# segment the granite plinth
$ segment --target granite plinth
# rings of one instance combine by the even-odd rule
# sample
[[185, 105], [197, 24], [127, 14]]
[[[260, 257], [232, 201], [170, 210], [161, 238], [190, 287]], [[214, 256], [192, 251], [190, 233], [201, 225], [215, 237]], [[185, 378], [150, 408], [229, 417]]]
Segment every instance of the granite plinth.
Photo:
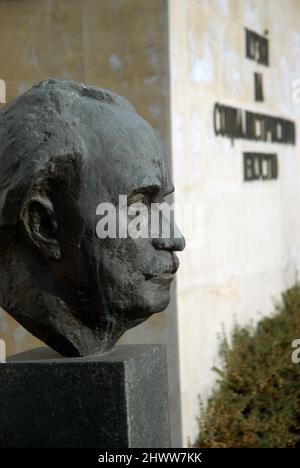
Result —
[[11, 357], [6, 364], [0, 364], [0, 447], [40, 447], [137, 448], [158, 448], [170, 446], [168, 392], [166, 354], [165, 346], [159, 345], [127, 345], [117, 347], [112, 351], [103, 355], [81, 358], [64, 358], [48, 348], [40, 348]]

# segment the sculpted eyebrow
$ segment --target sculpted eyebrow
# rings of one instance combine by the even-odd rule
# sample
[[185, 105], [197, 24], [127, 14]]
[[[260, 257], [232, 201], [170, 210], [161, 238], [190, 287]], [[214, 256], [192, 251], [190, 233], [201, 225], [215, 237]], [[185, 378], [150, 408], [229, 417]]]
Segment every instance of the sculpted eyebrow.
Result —
[[146, 186], [137, 188], [132, 191], [131, 194], [135, 194], [139, 193], [146, 194], [152, 196], [154, 196], [158, 194], [161, 189], [161, 188], [160, 184], [153, 184]]

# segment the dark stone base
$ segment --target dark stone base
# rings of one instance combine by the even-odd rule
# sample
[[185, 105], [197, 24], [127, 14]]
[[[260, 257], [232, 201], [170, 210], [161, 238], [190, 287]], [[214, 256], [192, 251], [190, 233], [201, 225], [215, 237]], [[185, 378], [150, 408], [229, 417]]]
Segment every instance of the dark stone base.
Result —
[[63, 358], [48, 348], [42, 348], [14, 356], [5, 364], [0, 364], [0, 447], [51, 447], [128, 448], [166, 448], [170, 447], [166, 352], [165, 347], [160, 345], [130, 345], [117, 347], [111, 352], [103, 355], [86, 358]]

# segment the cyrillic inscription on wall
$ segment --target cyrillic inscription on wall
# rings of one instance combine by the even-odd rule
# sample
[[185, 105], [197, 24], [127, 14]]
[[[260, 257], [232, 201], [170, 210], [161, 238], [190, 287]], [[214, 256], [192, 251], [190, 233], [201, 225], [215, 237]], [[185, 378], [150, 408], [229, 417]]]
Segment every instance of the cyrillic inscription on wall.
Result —
[[[277, 116], [252, 111], [233, 107], [219, 103], [214, 104], [213, 121], [215, 135], [229, 138], [233, 144], [235, 139], [241, 139], [259, 142], [274, 143], [286, 145], [296, 145], [296, 127], [294, 121]], [[273, 153], [251, 152], [243, 152], [244, 181], [270, 180], [277, 179], [279, 174], [279, 163], [277, 154]], [[264, 36], [260, 35], [253, 31], [245, 29], [246, 58], [252, 60], [261, 65], [269, 66], [269, 40]], [[254, 100], [257, 102], [264, 102], [263, 81], [263, 74], [255, 71], [253, 76], [254, 92]]]

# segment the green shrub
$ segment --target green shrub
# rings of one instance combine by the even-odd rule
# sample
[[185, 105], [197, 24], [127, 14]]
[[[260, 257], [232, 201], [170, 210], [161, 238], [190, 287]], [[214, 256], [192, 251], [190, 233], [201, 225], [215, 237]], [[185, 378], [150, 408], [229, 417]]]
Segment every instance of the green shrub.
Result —
[[199, 435], [194, 447], [275, 448], [295, 447], [300, 433], [300, 364], [293, 363], [291, 357], [294, 350], [291, 346], [292, 341], [300, 337], [300, 282], [282, 294], [282, 302], [277, 305], [275, 315], [261, 320], [256, 327], [241, 328], [236, 326], [232, 334], [231, 345], [224, 335], [221, 341], [220, 354], [222, 361], [222, 370], [214, 369], [220, 374], [217, 386], [208, 402], [205, 411], [200, 404]]

